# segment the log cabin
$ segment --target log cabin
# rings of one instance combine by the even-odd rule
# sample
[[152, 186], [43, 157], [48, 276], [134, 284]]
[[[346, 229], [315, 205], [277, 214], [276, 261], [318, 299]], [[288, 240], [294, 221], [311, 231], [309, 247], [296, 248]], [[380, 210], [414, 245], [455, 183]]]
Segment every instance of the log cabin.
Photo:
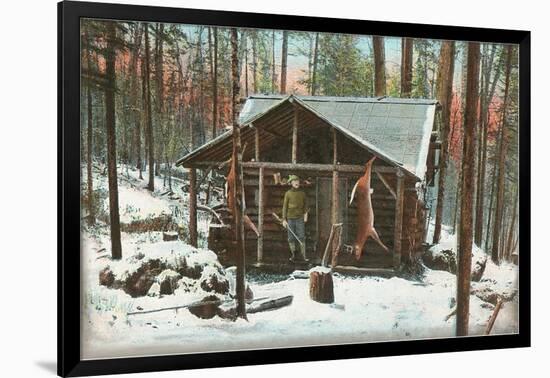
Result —
[[[353, 244], [357, 228], [357, 214], [356, 201], [350, 204], [350, 195], [355, 182], [364, 172], [366, 163], [372, 156], [376, 156], [372, 177], [372, 199], [375, 226], [384, 244], [391, 250], [389, 254], [370, 238], [365, 245], [361, 259], [357, 261], [352, 254], [342, 253], [332, 260], [332, 270], [394, 272], [400, 269], [403, 263], [422, 248], [427, 230], [427, 207], [425, 201], [427, 187], [433, 184], [438, 144], [438, 121], [439, 105], [436, 100], [390, 98], [386, 97], [372, 98], [283, 95], [253, 95], [246, 99], [240, 111], [239, 122], [243, 150], [242, 161], [246, 213], [257, 226], [259, 236], [249, 230], [245, 230], [246, 265], [265, 266], [289, 265], [289, 250], [286, 233], [273, 214], [281, 216], [283, 196], [289, 186], [279, 182], [277, 175], [283, 178], [292, 173], [300, 176], [309, 204], [309, 219], [306, 225], [307, 257], [312, 265], [321, 263], [330, 236], [332, 225], [341, 223], [341, 246]], [[196, 171], [217, 172], [226, 176], [232, 149], [231, 129], [178, 160], [177, 165], [190, 169], [190, 231], [196, 235]], [[212, 223], [209, 230], [208, 247], [217, 253], [224, 264], [234, 264], [235, 256], [230, 228], [231, 216], [224, 206], [217, 206], [226, 226]]]

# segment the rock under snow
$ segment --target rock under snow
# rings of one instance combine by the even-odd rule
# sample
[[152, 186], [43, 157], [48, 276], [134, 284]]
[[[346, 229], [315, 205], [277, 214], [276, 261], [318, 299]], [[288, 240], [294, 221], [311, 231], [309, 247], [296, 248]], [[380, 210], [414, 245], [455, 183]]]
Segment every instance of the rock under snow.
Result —
[[[450, 228], [442, 227], [440, 242], [432, 246], [422, 257], [423, 262], [428, 268], [438, 270], [444, 270], [454, 274], [457, 272], [457, 234], [450, 234]], [[472, 264], [471, 277], [472, 281], [479, 281], [483, 275], [487, 260], [487, 256], [484, 251], [472, 243]]]
[[229, 289], [229, 283], [228, 279], [224, 276], [222, 272], [219, 268], [211, 266], [206, 266], [203, 271], [200, 280], [200, 287], [205, 291], [210, 292], [214, 292], [222, 294], [228, 293]]
[[177, 287], [177, 283], [181, 276], [179, 273], [174, 271], [170, 269], [168, 269], [161, 272], [161, 274], [157, 277], [157, 281], [160, 285], [160, 295], [169, 295], [173, 294]]

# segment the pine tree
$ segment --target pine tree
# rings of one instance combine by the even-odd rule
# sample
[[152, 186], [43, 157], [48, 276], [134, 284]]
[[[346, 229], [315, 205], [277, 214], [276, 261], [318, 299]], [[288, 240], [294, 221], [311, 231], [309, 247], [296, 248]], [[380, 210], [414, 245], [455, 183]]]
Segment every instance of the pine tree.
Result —
[[402, 39], [402, 47], [401, 70], [401, 97], [410, 97], [412, 89], [412, 80], [413, 72], [412, 68], [413, 52], [413, 39], [404, 37]]
[[471, 273], [471, 262], [473, 238], [473, 227], [474, 193], [472, 189], [475, 185], [475, 154], [477, 111], [479, 96], [479, 74], [480, 44], [475, 42], [469, 42], [468, 47], [467, 82], [464, 126], [462, 166], [460, 228], [459, 234], [457, 263], [457, 307], [456, 336], [468, 336], [470, 287]]
[[236, 312], [238, 317], [246, 318], [246, 312], [245, 293], [246, 289], [245, 276], [245, 255], [244, 226], [242, 218], [244, 213], [244, 204], [242, 200], [244, 196], [242, 182], [241, 156], [242, 150], [241, 151], [240, 129], [238, 123], [238, 102], [240, 87], [238, 69], [238, 35], [237, 30], [233, 28], [231, 31], [231, 39], [232, 93], [233, 149], [231, 162], [235, 174], [234, 187], [232, 192], [235, 197], [233, 202], [236, 208], [232, 212], [234, 219], [235, 241], [237, 261], [236, 294], [237, 294], [237, 307]]
[[386, 95], [386, 80], [385, 67], [384, 38], [379, 36], [374, 36], [372, 37], [374, 56], [375, 78], [375, 96], [382, 96]]
[[115, 44], [117, 44], [116, 23], [112, 21], [106, 22], [106, 37], [107, 45], [105, 50], [106, 72], [106, 77], [107, 85], [105, 88], [105, 110], [107, 134], [107, 152], [108, 174], [109, 200], [109, 206], [111, 237], [112, 258], [116, 260], [122, 258], [118, 194], [117, 171], [116, 146], [116, 129], [115, 106], [116, 76], [115, 70], [116, 56]]
[[439, 67], [437, 85], [437, 98], [441, 105], [441, 148], [439, 160], [439, 166], [438, 189], [433, 242], [435, 244], [439, 242], [440, 238], [443, 213], [443, 207], [445, 199], [445, 188], [447, 171], [449, 142], [450, 120], [453, 92], [454, 63], [455, 53], [455, 41], [443, 41], [440, 52]]
[[150, 77], [150, 57], [149, 34], [149, 26], [146, 22], [144, 25], [145, 33], [144, 37], [145, 39], [145, 52], [144, 73], [145, 103], [146, 107], [145, 111], [146, 115], [146, 134], [145, 132], [146, 139], [149, 167], [149, 179], [147, 189], [153, 192], [154, 190], [154, 143], [152, 119], [151, 100]]
[[504, 199], [505, 187], [505, 160], [508, 147], [507, 123], [506, 121], [508, 101], [509, 101], [510, 73], [511, 72], [513, 47], [510, 44], [507, 48], [506, 57], [506, 68], [505, 79], [504, 98], [501, 110], [500, 137], [500, 144], [498, 154], [498, 169], [496, 187], [497, 196], [496, 198], [495, 213], [493, 225], [493, 241], [492, 245], [491, 258], [495, 263], [499, 264], [499, 251], [500, 233], [503, 222]]

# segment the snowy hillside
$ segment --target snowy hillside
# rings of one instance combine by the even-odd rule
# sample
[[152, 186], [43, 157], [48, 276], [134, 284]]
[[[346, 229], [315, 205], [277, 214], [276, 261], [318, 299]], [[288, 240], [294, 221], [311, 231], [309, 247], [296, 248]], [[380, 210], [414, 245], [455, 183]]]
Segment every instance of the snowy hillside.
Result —
[[[131, 356], [273, 347], [280, 347], [441, 337], [454, 335], [455, 317], [450, 315], [455, 305], [456, 276], [449, 271], [426, 269], [421, 281], [401, 278], [355, 277], [334, 274], [334, 304], [328, 305], [311, 301], [308, 292], [308, 280], [290, 277], [247, 277], [254, 299], [292, 294], [292, 305], [273, 311], [248, 314], [248, 321], [223, 319], [218, 316], [207, 319], [198, 318], [185, 309], [145, 313], [150, 310], [189, 304], [212, 294], [223, 301], [230, 300], [228, 285], [232, 275], [220, 265], [215, 254], [207, 249], [204, 239], [209, 221], [207, 214], [199, 214], [199, 233], [201, 250], [185, 244], [185, 230], [179, 228], [185, 225], [187, 214], [187, 196], [177, 183], [171, 200], [164, 192], [162, 178], [157, 178], [155, 194], [143, 189], [145, 182], [138, 179], [137, 172], [122, 170], [127, 178], [119, 180], [121, 222], [125, 224], [163, 217], [171, 218], [163, 227], [172, 227], [184, 240], [163, 241], [163, 231], [150, 229], [138, 232], [122, 232], [122, 261], [110, 261], [109, 227], [102, 219], [94, 226], [82, 225], [83, 296], [82, 318], [83, 332], [82, 357], [87, 358]], [[472, 283], [470, 327], [471, 334], [482, 334], [493, 311], [496, 295], [507, 298], [491, 333], [511, 333], [517, 331], [517, 266], [505, 263], [498, 267], [488, 259], [481, 280]], [[444, 229], [443, 243], [433, 249], [434, 253], [456, 249], [456, 238]], [[94, 187], [106, 189], [106, 178], [97, 171], [94, 177]], [[476, 249], [475, 255], [483, 258], [484, 252]], [[139, 269], [147, 269], [147, 274], [137, 275]], [[133, 312], [145, 312], [140, 314], [128, 315]]]

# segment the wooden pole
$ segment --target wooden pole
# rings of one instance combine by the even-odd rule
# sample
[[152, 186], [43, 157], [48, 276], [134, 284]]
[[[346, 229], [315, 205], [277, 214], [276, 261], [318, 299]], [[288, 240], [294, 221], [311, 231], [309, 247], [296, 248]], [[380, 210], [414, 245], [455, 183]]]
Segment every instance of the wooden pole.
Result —
[[292, 132], [292, 163], [295, 164], [297, 163], [298, 143], [298, 110], [295, 106], [294, 111], [293, 127]]
[[263, 261], [263, 234], [264, 212], [264, 168], [260, 166], [259, 171], [259, 177], [258, 200], [258, 230], [259, 234], [257, 244], [257, 262], [260, 263]]
[[[262, 167], [273, 170], [284, 170], [326, 172], [331, 172], [335, 170], [339, 172], [348, 173], [364, 173], [365, 169], [364, 165], [330, 164], [302, 163], [298, 163], [294, 164], [290, 163], [266, 162], [262, 162], [246, 161], [241, 164], [243, 168], [252, 169], [256, 170]], [[188, 165], [184, 165], [185, 167], [206, 168], [216, 167], [225, 165], [227, 161], [200, 161]], [[385, 166], [376, 166], [372, 168], [373, 172], [392, 174], [396, 174], [399, 169], [401, 168]], [[409, 177], [415, 178], [415, 176], [410, 175]]]
[[[338, 184], [340, 180], [338, 171], [335, 168], [332, 172], [332, 200], [331, 207], [332, 223], [333, 225], [339, 222], [340, 204], [340, 189]], [[333, 167], [336, 167], [338, 160], [338, 135], [335, 129], [332, 129], [332, 161]], [[331, 242], [331, 249], [333, 252], [333, 260], [336, 264], [337, 259], [336, 254], [336, 248], [338, 248], [336, 238], [333, 238]]]
[[[338, 223], [339, 201], [339, 184], [338, 186], [339, 178], [339, 173], [335, 168], [332, 173], [332, 195], [331, 214], [331, 218], [332, 224]], [[332, 129], [333, 147], [333, 166], [336, 167], [338, 153], [337, 148], [337, 134], [335, 129]]]
[[397, 179], [397, 186], [396, 191], [397, 197], [396, 201], [395, 218], [394, 243], [393, 265], [395, 270], [398, 270], [401, 264], [402, 244], [402, 229], [404, 206], [404, 191], [405, 187], [404, 182], [404, 175], [402, 171], [398, 171], [396, 175]]
[[196, 184], [196, 169], [191, 168], [189, 172], [189, 238], [191, 246], [198, 247], [197, 239], [198, 241], [197, 232], [197, 207]]
[[497, 303], [491, 316], [485, 331], [485, 335], [489, 335], [494, 325], [496, 319], [499, 313], [503, 303], [502, 298], [498, 297]]

